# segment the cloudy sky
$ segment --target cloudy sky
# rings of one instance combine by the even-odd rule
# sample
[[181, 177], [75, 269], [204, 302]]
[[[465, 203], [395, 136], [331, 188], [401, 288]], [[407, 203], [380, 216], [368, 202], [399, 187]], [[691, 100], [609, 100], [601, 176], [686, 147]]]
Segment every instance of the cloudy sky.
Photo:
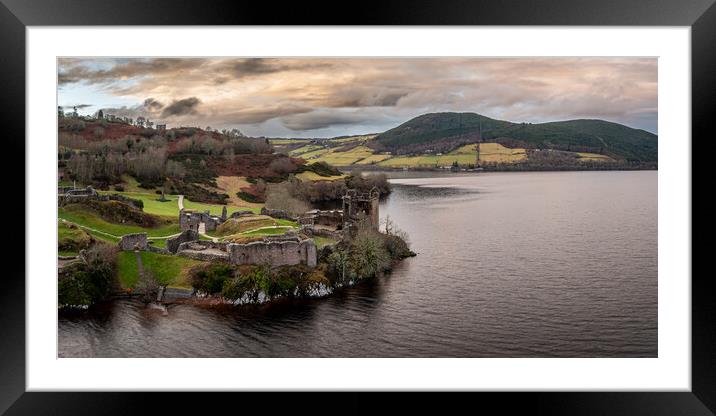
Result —
[[91, 114], [102, 108], [107, 113], [135, 118], [141, 115], [169, 126], [210, 126], [214, 128], [238, 128], [247, 135], [277, 137], [323, 137], [380, 132], [396, 126], [420, 114], [443, 111], [474, 112], [495, 118], [516, 122], [539, 122], [596, 117], [657, 133], [657, 58], [272, 58], [61, 58], [58, 62], [58, 105], [65, 107], [77, 106], [80, 114]]

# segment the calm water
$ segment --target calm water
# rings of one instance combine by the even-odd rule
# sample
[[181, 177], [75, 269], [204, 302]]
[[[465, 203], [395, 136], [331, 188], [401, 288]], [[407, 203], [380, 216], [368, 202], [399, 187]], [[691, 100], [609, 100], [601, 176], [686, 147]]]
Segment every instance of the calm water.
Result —
[[390, 276], [338, 292], [327, 298], [266, 307], [217, 311], [188, 305], [170, 305], [165, 316], [130, 300], [120, 300], [90, 312], [60, 316], [59, 325], [59, 355], [115, 357], [369, 357], [552, 357], [656, 357], [657, 349], [657, 172], [629, 172], [482, 173], [475, 175], [408, 174], [393, 178], [394, 192], [381, 206], [381, 218], [388, 216], [402, 229], [408, 232], [417, 257], [404, 261]]

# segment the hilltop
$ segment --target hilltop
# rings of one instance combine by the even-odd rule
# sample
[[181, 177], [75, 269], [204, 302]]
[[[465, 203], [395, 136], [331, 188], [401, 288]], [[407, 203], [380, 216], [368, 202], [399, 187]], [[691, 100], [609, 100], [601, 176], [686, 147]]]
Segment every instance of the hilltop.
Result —
[[419, 116], [383, 133], [311, 140], [271, 140], [274, 149], [295, 158], [301, 158], [310, 163], [321, 162], [340, 167], [357, 167], [363, 169], [472, 169], [478, 166], [476, 142], [480, 142], [480, 168], [492, 170], [522, 170], [655, 169], [658, 161], [658, 137], [649, 132], [602, 120], [576, 120], [540, 123], [516, 123], [494, 119], [474, 113], [432, 113]]
[[616, 123], [599, 120], [589, 120], [585, 119], [542, 123], [513, 123], [508, 121], [498, 120], [474, 113], [431, 113], [416, 117], [396, 127], [378, 135], [370, 147], [380, 151], [388, 151], [398, 154], [410, 154], [427, 150], [448, 152], [464, 144], [473, 143], [480, 138], [485, 142], [496, 142], [512, 148], [545, 149], [602, 154], [620, 160], [649, 162], [657, 160], [657, 135], [641, 130], [635, 129]]

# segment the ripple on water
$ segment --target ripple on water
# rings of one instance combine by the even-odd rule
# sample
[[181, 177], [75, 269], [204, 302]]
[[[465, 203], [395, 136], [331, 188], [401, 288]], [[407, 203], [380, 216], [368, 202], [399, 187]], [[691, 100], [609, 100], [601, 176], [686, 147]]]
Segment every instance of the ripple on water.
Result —
[[136, 301], [123, 299], [80, 313], [61, 313], [59, 323], [59, 356], [65, 357], [437, 357], [655, 357], [657, 353], [657, 172], [562, 172], [558, 173], [483, 173], [476, 175], [414, 177], [397, 180], [393, 193], [381, 205], [381, 217], [390, 216], [397, 226], [407, 232], [418, 255], [399, 264], [391, 275], [344, 289], [327, 298], [245, 308], [215, 310], [180, 304], [170, 305], [165, 314], [149, 311]]

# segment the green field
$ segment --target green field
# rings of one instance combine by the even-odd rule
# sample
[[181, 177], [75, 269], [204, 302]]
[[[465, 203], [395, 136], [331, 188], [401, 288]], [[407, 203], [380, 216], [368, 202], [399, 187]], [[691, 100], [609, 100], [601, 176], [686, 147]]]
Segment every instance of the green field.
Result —
[[384, 160], [389, 159], [393, 156], [386, 154], [374, 154], [372, 155], [364, 158], [360, 160], [355, 163], [357, 165], [365, 165], [376, 164]]
[[[307, 145], [290, 152], [290, 155], [303, 158], [311, 163], [318, 162], [324, 162], [334, 166], [342, 167], [354, 165], [375, 165], [389, 168], [442, 167], [451, 167], [455, 161], [461, 166], [475, 165], [476, 161], [476, 149], [475, 144], [470, 144], [458, 148], [447, 154], [433, 154], [392, 156], [387, 153], [377, 153], [372, 149], [364, 145], [360, 145], [346, 151], [341, 151], [344, 146], [330, 148], [317, 145]], [[522, 148], [509, 148], [497, 143], [482, 143], [481, 148], [481, 162], [514, 163], [527, 160], [526, 150]], [[344, 139], [337, 139], [330, 142], [337, 142]]]
[[156, 215], [176, 218], [179, 212], [178, 205], [177, 196], [173, 195], [165, 195], [166, 202], [159, 201], [160, 195], [155, 193], [141, 192], [123, 192], [109, 191], [100, 193], [109, 194], [121, 195], [129, 198], [141, 200], [144, 205], [142, 210], [146, 213]]
[[[58, 217], [70, 222], [105, 233], [110, 234], [110, 236], [104, 235], [104, 238], [115, 236], [116, 237], [128, 234], [145, 232], [151, 237], [158, 237], [169, 236], [180, 232], [178, 222], [168, 224], [154, 228], [145, 228], [134, 225], [116, 224], [108, 222], [98, 216], [93, 212], [80, 205], [69, 205], [69, 206], [58, 208]], [[94, 235], [99, 233], [89, 232]]]
[[[179, 214], [178, 199], [178, 195], [165, 195], [166, 202], [159, 201], [160, 195], [153, 193], [123, 192], [110, 191], [108, 192], [101, 192], [107, 194], [116, 194], [125, 196], [129, 198], [142, 200], [144, 205], [143, 210], [145, 213], [162, 216], [169, 217], [173, 219], [177, 219]], [[206, 210], [210, 211], [212, 215], [221, 215], [223, 207], [223, 205], [202, 203], [194, 202], [184, 198], [183, 202], [184, 208], [202, 212]], [[230, 215], [235, 211], [249, 210], [253, 212], [259, 212], [261, 207], [238, 207], [227, 205], [227, 214]]]
[[[411, 167], [450, 167], [455, 161], [461, 166], [473, 165], [476, 164], [476, 150], [475, 143], [458, 148], [447, 154], [443, 155], [403, 156], [397, 156], [381, 161], [376, 165], [381, 166], [394, 168]], [[514, 163], [527, 160], [526, 150], [522, 148], [509, 148], [497, 143], [481, 143], [481, 162]]]
[[81, 228], [59, 221], [58, 222], [57, 228], [58, 236], [58, 254], [61, 256], [74, 256], [78, 254], [80, 249], [89, 247], [92, 241], [92, 239], [88, 233]]
[[314, 172], [310, 171], [306, 171], [300, 173], [294, 176], [302, 181], [331, 181], [343, 179], [348, 175], [326, 176], [321, 176]]
[[278, 235], [286, 233], [288, 231], [294, 229], [291, 227], [282, 227], [284, 226], [276, 228], [265, 228], [257, 229], [250, 231], [240, 233], [241, 236], [251, 237], [256, 236], [261, 236]]
[[600, 154], [583, 152], [578, 152], [577, 155], [579, 156], [579, 160], [584, 161], [614, 161], [614, 159], [613, 159], [608, 156]]
[[316, 244], [317, 248], [320, 248], [327, 245], [335, 244], [336, 240], [330, 238], [314, 236], [313, 238]]
[[[205, 263], [204, 262], [179, 256], [166, 255], [143, 251], [141, 253], [142, 264], [145, 270], [150, 271], [154, 277], [160, 284], [172, 287], [190, 288], [191, 286], [188, 277], [188, 271], [194, 266]], [[139, 278], [137, 261], [135, 253], [131, 251], [123, 251], [118, 254], [117, 269], [118, 277], [123, 288], [131, 288], [135, 286]]]
[[[209, 210], [212, 215], [221, 215], [223, 207], [223, 205], [207, 204], [190, 201], [185, 198], [183, 202], [185, 209], [188, 209], [202, 212], [208, 210]], [[257, 213], [261, 211], [261, 207], [238, 207], [227, 205], [227, 215], [230, 215], [235, 212], [248, 210]], [[177, 216], [178, 214], [178, 206], [177, 208]]]

